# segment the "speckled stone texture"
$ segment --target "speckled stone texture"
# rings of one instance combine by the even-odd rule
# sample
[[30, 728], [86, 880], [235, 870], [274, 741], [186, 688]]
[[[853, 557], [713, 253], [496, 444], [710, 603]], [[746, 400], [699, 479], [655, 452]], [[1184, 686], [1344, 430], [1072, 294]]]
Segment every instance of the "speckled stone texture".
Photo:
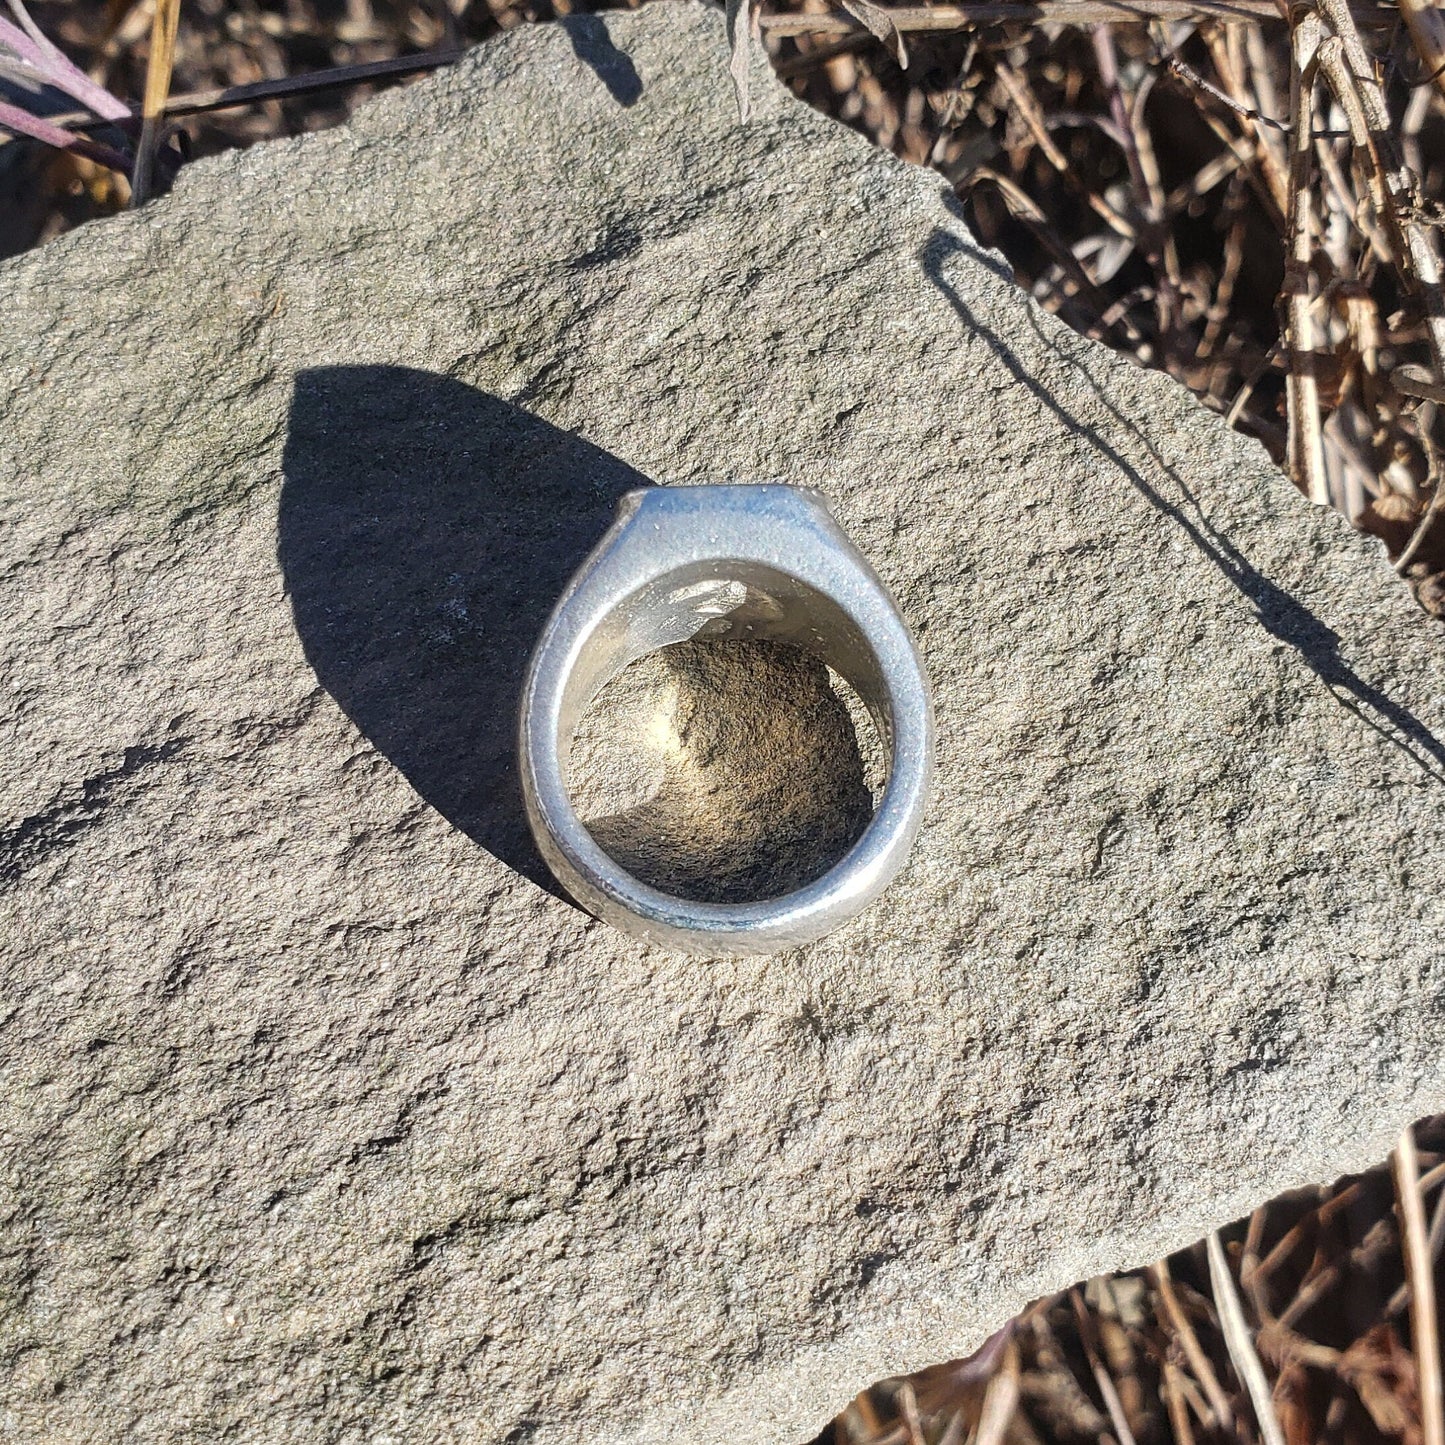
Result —
[[[1379, 1158], [1402, 1121], [1445, 1104], [1440, 866], [1445, 850], [1445, 686], [1439, 630], [1416, 613], [1373, 545], [1305, 505], [1260, 453], [1183, 393], [1056, 326], [969, 237], [931, 173], [904, 168], [757, 78], [755, 122], [738, 126], [718, 14], [672, 3], [512, 34], [439, 77], [371, 103], [348, 128], [193, 165], [170, 198], [0, 266], [0, 898], [0, 1434], [27, 1441], [468, 1442], [789, 1445], [871, 1378], [965, 1352], [1034, 1294], [1178, 1246], [1277, 1191]], [[935, 683], [941, 742], [936, 797], [913, 862], [879, 907], [813, 948], [766, 960], [709, 963], [646, 948], [591, 921], [545, 888], [521, 820], [511, 754], [516, 686], [535, 630], [622, 491], [642, 481], [785, 480], [822, 487], [917, 629]], [[860, 774], [828, 679], [794, 667], [786, 693], [834, 740], [813, 773], [853, 808]], [[718, 695], [707, 672], [658, 733]]]

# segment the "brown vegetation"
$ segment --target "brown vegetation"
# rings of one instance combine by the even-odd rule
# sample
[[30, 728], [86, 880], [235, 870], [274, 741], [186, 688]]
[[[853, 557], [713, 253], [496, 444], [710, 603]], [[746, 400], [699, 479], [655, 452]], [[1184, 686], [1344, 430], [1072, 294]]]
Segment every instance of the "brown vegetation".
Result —
[[1445, 1215], [1445, 1116], [1406, 1130], [1390, 1164], [1321, 1189], [1285, 1195], [1232, 1227], [1148, 1268], [1099, 1279], [1035, 1303], [973, 1357], [877, 1384], [863, 1393], [825, 1430], [816, 1445], [1198, 1445], [1336, 1445], [1438, 1445], [1445, 1436], [1438, 1328]]

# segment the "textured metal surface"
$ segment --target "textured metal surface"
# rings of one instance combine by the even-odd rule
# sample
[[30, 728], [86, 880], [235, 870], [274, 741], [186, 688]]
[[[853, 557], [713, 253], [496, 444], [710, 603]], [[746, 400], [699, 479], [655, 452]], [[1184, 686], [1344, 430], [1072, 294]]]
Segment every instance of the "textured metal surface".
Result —
[[[520, 771], [528, 816], [539, 847], [560, 883], [590, 912], [619, 928], [669, 947], [716, 955], [775, 952], [817, 938], [848, 920], [875, 900], [904, 863], [918, 829], [932, 771], [933, 722], [928, 683], [910, 635], [887, 589], [841, 531], [820, 495], [784, 485], [659, 487], [630, 493], [619, 504], [617, 520], [568, 585], [538, 640], [521, 696]], [[873, 718], [889, 759], [889, 777], [872, 821], [847, 855], [818, 880], [786, 896], [745, 903], [706, 903], [670, 896], [632, 877], [599, 846], [576, 811], [566, 784], [566, 763], [578, 721], [606, 682], [639, 657], [662, 647], [696, 638], [769, 640], [805, 647], [852, 685]]]

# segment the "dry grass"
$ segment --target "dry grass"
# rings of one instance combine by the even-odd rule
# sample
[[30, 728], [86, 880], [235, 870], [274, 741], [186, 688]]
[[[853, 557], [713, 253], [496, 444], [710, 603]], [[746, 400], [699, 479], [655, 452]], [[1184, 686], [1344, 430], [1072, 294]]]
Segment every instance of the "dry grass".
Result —
[[1014, 20], [952, 33], [908, 34], [908, 68], [865, 33], [775, 39], [778, 68], [798, 92], [911, 161], [937, 167], [964, 200], [976, 233], [1009, 256], [1023, 285], [1074, 328], [1180, 380], [1234, 425], [1261, 439], [1311, 499], [1332, 504], [1383, 541], [1429, 612], [1445, 616], [1445, 528], [1433, 526], [1437, 468], [1435, 431], [1445, 332], [1435, 225], [1445, 193], [1445, 105], [1435, 72], [1445, 60], [1445, 23], [1433, 9], [1408, 27], [1399, 11], [1322, 0], [1293, 7], [1290, 18], [1237, 23], [1211, 15], [1076, 27]]
[[820, 1435], [818, 1445], [1164, 1445], [1221, 1445], [1226, 1442], [1302, 1445], [1434, 1445], [1442, 1430], [1437, 1306], [1445, 1223], [1445, 1116], [1406, 1130], [1390, 1166], [1276, 1200], [1226, 1231], [1145, 1270], [1103, 1278], [1036, 1303], [973, 1357], [872, 1386]]

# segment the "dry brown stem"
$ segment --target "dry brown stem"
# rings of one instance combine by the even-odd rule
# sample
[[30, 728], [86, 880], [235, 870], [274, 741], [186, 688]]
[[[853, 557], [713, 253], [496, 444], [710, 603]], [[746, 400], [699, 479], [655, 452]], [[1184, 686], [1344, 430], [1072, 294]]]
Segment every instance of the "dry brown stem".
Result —
[[1334, 32], [1333, 41], [1321, 45], [1318, 65], [1345, 113], [1357, 153], [1366, 172], [1376, 212], [1400, 248], [1402, 274], [1421, 296], [1432, 363], [1438, 380], [1445, 381], [1445, 296], [1441, 289], [1441, 263], [1432, 231], [1419, 220], [1415, 182], [1402, 159], [1384, 95], [1346, 0], [1319, 0], [1319, 7]]
[[1205, 1238], [1211, 1283], [1227, 1349], [1237, 1374], [1244, 1382], [1266, 1445], [1285, 1445], [1285, 1438], [1274, 1405], [1269, 1384], [1251, 1336], [1218, 1231], [1213, 1231]]
[[[1019, 1374], [1016, 1350], [1011, 1348], [1002, 1367], [990, 1380], [984, 1394], [974, 1445], [1004, 1445], [1019, 1399]], [[950, 1426], [961, 1425], [961, 1414], [955, 1416]], [[945, 1439], [939, 1445], [949, 1445]]]
[[1312, 11], [1296, 12], [1292, 19], [1290, 116], [1291, 140], [1287, 209], [1289, 250], [1284, 287], [1287, 304], [1286, 332], [1290, 357], [1288, 385], [1289, 436], [1288, 463], [1293, 478], [1315, 505], [1329, 504], [1330, 496], [1326, 472], [1317, 371], [1317, 334], [1314, 316], [1314, 237], [1312, 163], [1314, 146], [1313, 95], [1317, 56], [1325, 31], [1319, 16]]
[[1120, 1445], [1137, 1445], [1127, 1420], [1117, 1388], [1102, 1358], [1095, 1323], [1079, 1291], [1075, 1289], [1070, 1291], [1070, 1300], [1079, 1329], [1081, 1342], [1096, 1384], [1103, 1399]]
[[1419, 1386], [1424, 1445], [1445, 1445], [1445, 1393], [1442, 1384], [1439, 1330], [1435, 1304], [1434, 1271], [1425, 1220], [1424, 1206], [1419, 1181], [1419, 1162], [1412, 1128], [1407, 1127], [1402, 1133], [1392, 1160], [1411, 1299], [1411, 1325]]
[[132, 180], [132, 204], [138, 206], [147, 199], [152, 185], [155, 163], [174, 64], [180, 4], [180, 0], [156, 0], [142, 112], [142, 123]]
[[1445, 15], [1429, 0], [1397, 0], [1413, 44], [1427, 74], [1431, 76], [1436, 86], [1445, 92]]
[[1001, 62], [996, 67], [996, 75], [1012, 101], [1038, 147], [1048, 161], [1067, 182], [1082, 190], [1084, 200], [1116, 233], [1131, 240], [1135, 238], [1135, 231], [1128, 221], [1102, 197], [1086, 188], [1079, 187], [1066, 158], [1050, 136], [1045, 120], [1030, 87], [1008, 64]]
[[1168, 1318], [1192, 1371], [1206, 1395], [1217, 1424], [1226, 1431], [1233, 1429], [1233, 1410], [1210, 1361], [1203, 1349], [1177, 1295], [1167, 1261], [1161, 1261], [1149, 1271]]
[[899, 1389], [899, 1401], [907, 1434], [908, 1445], [926, 1445], [915, 1391], [912, 1383], [906, 1382]]
[[[452, 64], [465, 54], [465, 49], [450, 49], [331, 68], [227, 87], [217, 87], [171, 95], [160, 114], [167, 120], [282, 99], [290, 99], [379, 80], [401, 77]], [[72, 111], [50, 117], [53, 123], [77, 130], [93, 129], [113, 122], [99, 120], [87, 111]]]
[[[1038, 0], [1034, 3], [1021, 3], [1017, 0], [981, 0], [977, 3], [890, 7], [889, 16], [899, 32], [947, 31], [1011, 21], [1078, 25], [1155, 20], [1219, 20], [1235, 22], [1277, 22], [1281, 15], [1275, 0]], [[861, 21], [841, 9], [812, 13], [793, 12], [764, 15], [759, 21], [763, 34], [782, 36], [867, 30]], [[1359, 24], [1385, 27], [1399, 17], [1392, 6], [1362, 2], [1356, 9]]]

